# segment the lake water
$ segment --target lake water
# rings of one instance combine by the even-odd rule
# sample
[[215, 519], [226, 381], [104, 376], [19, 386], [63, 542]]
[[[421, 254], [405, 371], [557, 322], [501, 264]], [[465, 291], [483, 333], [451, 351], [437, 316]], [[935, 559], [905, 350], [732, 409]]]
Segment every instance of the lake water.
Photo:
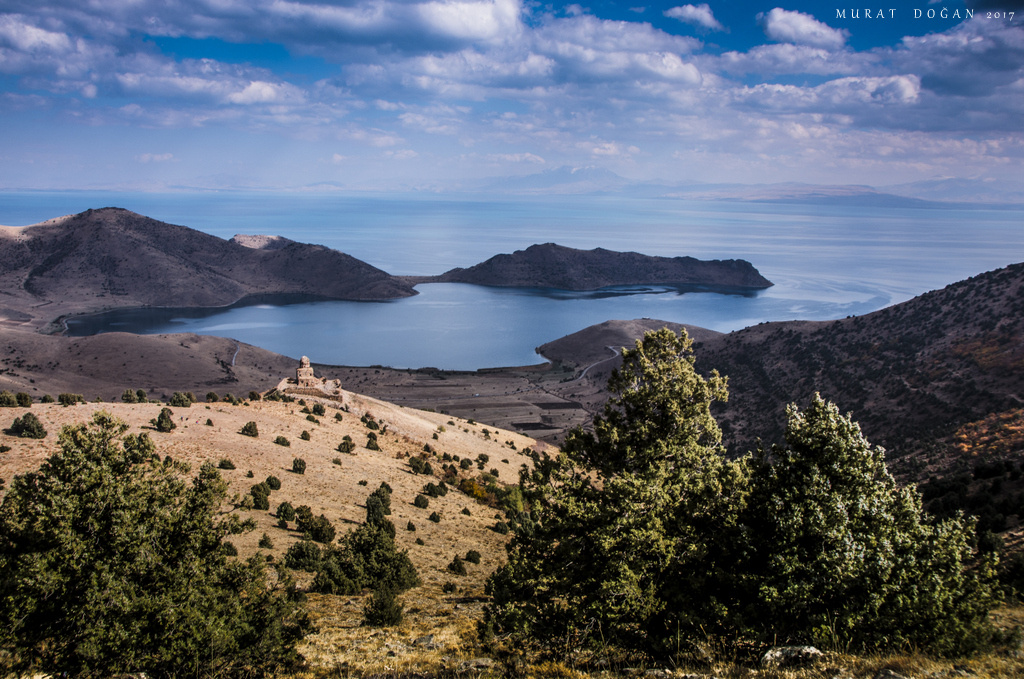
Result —
[[380, 303], [322, 302], [281, 306], [255, 305], [201, 313], [151, 309], [105, 316], [99, 324], [79, 325], [76, 333], [121, 330], [143, 333], [192, 332], [227, 336], [291, 356], [308, 355], [313, 361], [338, 364], [463, 369], [537, 363], [534, 347], [603, 320], [649, 317], [730, 331], [763, 321], [803, 319], [825, 320], [866, 313], [985, 271], [1024, 260], [1024, 212], [1018, 210], [871, 208], [589, 197], [500, 199], [284, 194], [226, 194], [0, 193], [0, 224], [21, 225], [91, 208], [116, 206], [227, 238], [237, 233], [268, 233], [333, 247], [395, 274], [435, 274], [544, 241], [585, 249], [633, 250], [652, 255], [747, 259], [776, 286], [751, 296], [690, 293], [655, 287], [617, 289], [595, 294], [533, 289], [500, 289], [458, 284], [422, 284], [416, 297]]

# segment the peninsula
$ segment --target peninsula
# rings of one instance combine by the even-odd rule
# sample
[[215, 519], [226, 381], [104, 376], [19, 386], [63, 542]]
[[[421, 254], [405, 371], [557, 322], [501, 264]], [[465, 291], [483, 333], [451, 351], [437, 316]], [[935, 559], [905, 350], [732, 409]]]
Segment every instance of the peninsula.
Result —
[[632, 252], [617, 252], [600, 248], [584, 250], [548, 243], [535, 245], [511, 254], [500, 254], [469, 268], [456, 268], [434, 277], [406, 277], [411, 283], [457, 282], [500, 287], [540, 287], [576, 291], [590, 291], [612, 286], [645, 285], [662, 285], [717, 292], [750, 292], [770, 287], [773, 283], [762, 276], [752, 264], [740, 259], [718, 260], [700, 260], [690, 257], [661, 257]]

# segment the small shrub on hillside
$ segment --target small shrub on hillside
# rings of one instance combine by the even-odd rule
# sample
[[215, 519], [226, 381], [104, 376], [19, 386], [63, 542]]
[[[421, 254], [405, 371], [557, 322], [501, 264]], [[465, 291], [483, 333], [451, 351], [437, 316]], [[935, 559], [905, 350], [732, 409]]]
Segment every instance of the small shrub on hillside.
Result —
[[474, 564], [479, 564], [481, 561], [481, 554], [476, 550], [469, 550], [464, 560]]
[[415, 524], [410, 520], [407, 524], [406, 529], [407, 531], [411, 532], [415, 532], [416, 530]]
[[459, 465], [461, 469], [466, 470], [470, 469], [472, 466], [472, 462], [469, 458], [464, 458], [460, 460]]
[[365, 479], [363, 480], [358, 481], [358, 485], [363, 486], [367, 486], [368, 484], [368, 483]]
[[336, 457], [332, 459], [332, 463], [338, 466], [342, 466], [343, 464], [341, 458]]
[[343, 441], [338, 445], [337, 449], [339, 452], [351, 454], [355, 450], [356, 446], [349, 435], [343, 437]]
[[291, 521], [295, 520], [296, 512], [293, 506], [289, 502], [285, 501], [280, 504], [276, 513], [278, 517], [287, 521]]
[[340, 412], [339, 413], [335, 413], [334, 417], [335, 421], [339, 422], [343, 421], [343, 418]]
[[265, 483], [270, 489], [274, 491], [281, 489], [281, 482], [279, 478], [273, 475], [267, 477]]
[[312, 407], [312, 414], [321, 417], [326, 415], [326, 409], [324, 405], [319, 403], [315, 403]]
[[467, 574], [467, 571], [461, 558], [457, 554], [448, 565], [447, 570], [457, 575], [463, 576]]
[[441, 518], [440, 514], [435, 511], [428, 518], [431, 522], [438, 523], [440, 523], [441, 519]]
[[167, 407], [161, 409], [161, 411], [157, 418], [151, 420], [150, 423], [155, 427], [158, 432], [164, 433], [168, 433], [177, 427], [173, 420], [173, 412]]
[[417, 538], [415, 542], [416, 545], [420, 545], [421, 546], [425, 545], [425, 543], [423, 539], [421, 538]]
[[237, 547], [233, 544], [229, 542], [223, 542], [221, 545], [221, 550], [224, 555], [231, 557], [238, 557], [238, 551]]
[[246, 474], [246, 478], [254, 478], [255, 475], [254, 474], [253, 470], [248, 470]]
[[267, 533], [263, 533], [259, 541], [258, 546], [265, 549], [273, 549], [274, 545], [273, 541]]
[[309, 432], [307, 430], [303, 430], [300, 435], [300, 439], [304, 441], [309, 441], [311, 440], [311, 436]]
[[0, 407], [16, 407], [19, 405], [15, 394], [7, 390], [0, 391]]
[[363, 610], [364, 615], [363, 624], [367, 626], [376, 627], [394, 626], [400, 624], [403, 618], [403, 606], [397, 599], [395, 592], [391, 587], [383, 585], [373, 591]]
[[8, 431], [12, 435], [23, 438], [41, 439], [47, 437], [47, 432], [40, 421], [33, 413], [29, 412], [20, 417], [15, 419]]
[[178, 392], [174, 392], [168, 404], [173, 407], [184, 407], [182, 408], [190, 407], [195, 400], [194, 396], [190, 393]]
[[448, 594], [456, 592], [457, 587], [454, 582], [448, 581], [442, 584], [442, 592]]
[[208, 403], [214, 403], [220, 401], [219, 397], [216, 393], [211, 391], [206, 394], [205, 399]]
[[241, 434], [251, 437], [258, 437], [259, 434], [257, 424], [255, 421], [250, 421], [245, 424], [240, 431]]
[[365, 446], [368, 450], [377, 451], [381, 450], [379, 446], [376, 434], [371, 431], [368, 435], [368, 439]]
[[15, 395], [16, 401], [18, 406], [23, 407], [31, 407], [32, 403], [32, 396], [25, 392], [19, 392]]
[[504, 535], [509, 534], [509, 529], [508, 525], [504, 522], [499, 521], [491, 527], [491, 530], [499, 534]]
[[[5, 445], [0, 445], [0, 454], [8, 452], [13, 449], [9, 446]], [[0, 485], [0, 489], [2, 489], [2, 485]]]
[[[63, 406], [70, 406], [79, 403], [86, 403], [85, 397], [81, 394], [67, 393], [62, 393], [58, 395], [58, 402]], [[146, 402], [141, 400], [138, 402]]]
[[269, 498], [271, 490], [266, 483], [260, 483], [252, 486], [250, 490], [250, 494], [253, 498], [253, 509], [260, 510], [269, 511]]
[[285, 555], [285, 565], [289, 568], [310, 572], [317, 572], [321, 567], [323, 559], [323, 552], [319, 546], [311, 540], [304, 539], [292, 544], [288, 549]]
[[319, 517], [315, 517], [307, 521], [301, 522], [298, 527], [305, 534], [309, 536], [311, 540], [325, 544], [329, 544], [334, 541], [336, 534], [336, 529], [326, 517], [322, 513]]
[[49, 394], [45, 394], [41, 399], [41, 403], [47, 404], [56, 402], [53, 396]]
[[320, 424], [320, 422], [318, 418], [311, 414], [306, 416], [306, 420], [315, 424]]
[[208, 418], [206, 421], [205, 425], [208, 426], [212, 427], [213, 425], [212, 419]]
[[426, 509], [429, 505], [429, 501], [426, 496], [419, 494], [414, 498], [413, 505], [421, 509]]
[[236, 465], [228, 458], [222, 458], [218, 463], [218, 468], [224, 470], [232, 470], [236, 469]]
[[471, 516], [471, 513], [468, 507], [464, 507], [461, 511], [461, 514], [468, 516]]
[[290, 446], [290, 442], [284, 435], [279, 435], [274, 439], [274, 443], [281, 446], [288, 447]]
[[304, 474], [306, 467], [306, 463], [304, 459], [300, 458], [293, 459], [292, 468], [293, 473], [300, 474]]

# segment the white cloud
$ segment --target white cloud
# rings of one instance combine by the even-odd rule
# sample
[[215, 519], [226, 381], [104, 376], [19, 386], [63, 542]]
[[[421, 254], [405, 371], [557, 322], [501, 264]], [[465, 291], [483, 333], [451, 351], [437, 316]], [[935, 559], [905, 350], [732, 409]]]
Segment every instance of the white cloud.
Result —
[[766, 14], [759, 14], [758, 19], [767, 37], [775, 41], [806, 45], [832, 50], [837, 50], [843, 47], [850, 33], [844, 29], [836, 29], [816, 20], [813, 16], [795, 11], [789, 11], [776, 7]]
[[171, 153], [156, 154], [146, 153], [136, 157], [137, 160], [142, 163], [158, 163], [170, 161], [174, 159], [174, 155]]
[[715, 17], [707, 2], [699, 5], [686, 5], [674, 7], [664, 12], [665, 16], [712, 31], [722, 31], [726, 29]]

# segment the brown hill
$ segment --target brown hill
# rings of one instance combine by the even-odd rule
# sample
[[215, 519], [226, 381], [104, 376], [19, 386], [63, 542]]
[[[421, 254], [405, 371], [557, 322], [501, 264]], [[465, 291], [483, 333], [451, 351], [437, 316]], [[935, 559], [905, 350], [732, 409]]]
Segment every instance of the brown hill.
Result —
[[164, 223], [118, 208], [103, 208], [26, 227], [0, 229], [0, 290], [5, 296], [5, 305], [39, 325], [41, 318], [52, 319], [61, 314], [130, 306], [223, 306], [252, 295], [296, 295], [355, 300], [388, 299], [416, 294], [411, 287], [377, 268], [330, 248], [275, 239], [255, 243], [260, 247], [247, 247], [244, 240], [228, 241], [185, 227]]
[[581, 291], [621, 285], [667, 285], [721, 291], [755, 290], [770, 287], [772, 283], [759, 274], [751, 264], [743, 260], [698, 260], [691, 257], [660, 257], [631, 252], [616, 252], [603, 249], [581, 250], [548, 243], [530, 247], [512, 254], [500, 254], [469, 268], [457, 268], [433, 278], [428, 282], [459, 282], [504, 287], [542, 287]]

